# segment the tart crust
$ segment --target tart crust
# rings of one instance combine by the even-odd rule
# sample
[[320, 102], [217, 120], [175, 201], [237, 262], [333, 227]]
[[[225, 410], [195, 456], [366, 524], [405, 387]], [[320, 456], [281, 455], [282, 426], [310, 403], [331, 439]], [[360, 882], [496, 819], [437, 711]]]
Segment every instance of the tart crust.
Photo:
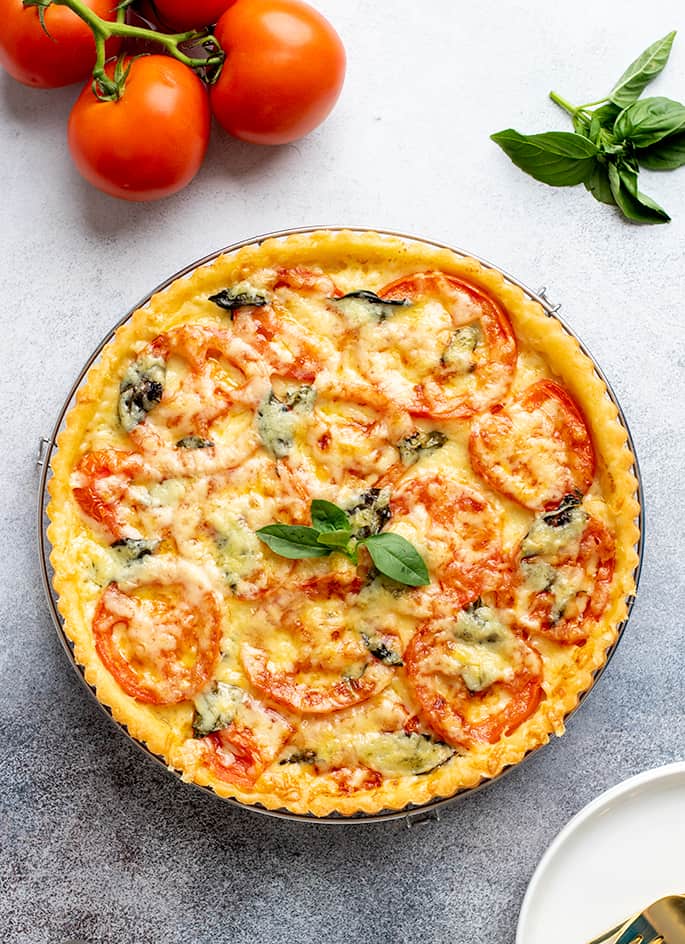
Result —
[[[564, 730], [564, 722], [603, 664], [627, 613], [627, 599], [635, 590], [633, 575], [637, 562], [638, 522], [637, 482], [632, 472], [634, 460], [615, 405], [587, 355], [563, 326], [496, 270], [429, 243], [371, 232], [325, 230], [273, 238], [225, 254], [173, 282], [123, 324], [90, 370], [58, 436], [49, 485], [48, 530], [55, 587], [66, 634], [73, 642], [75, 661], [83, 667], [85, 678], [118, 722], [188, 781], [212, 788], [219, 796], [298, 814], [372, 814], [450, 797], [497, 775]], [[253, 270], [281, 266], [317, 266], [335, 278], [344, 274], [343, 282], [376, 288], [414, 271], [437, 270], [465, 279], [498, 301], [508, 314], [519, 345], [543, 357], [551, 375], [569, 391], [586, 416], [597, 460], [596, 479], [615, 538], [616, 564], [606, 609], [584, 646], [560, 647], [542, 642], [541, 649], [545, 664], [544, 699], [531, 717], [496, 743], [475, 745], [429, 773], [384, 779], [379, 785], [344, 794], [331, 774], [311, 774], [294, 765], [282, 766], [248, 790], [220, 780], [203, 763], [194, 761], [183, 746], [188, 739], [189, 705], [156, 706], [140, 703], [126, 694], [102, 664], [95, 650], [91, 624], [97, 596], [83, 578], [88, 565], [88, 526], [73, 497], [69, 476], [85, 450], [98, 447], [98, 429], [112, 430], [116, 415], [120, 380], [132, 358], [157, 335], [195, 319], [206, 319], [206, 297], [249, 276]]]

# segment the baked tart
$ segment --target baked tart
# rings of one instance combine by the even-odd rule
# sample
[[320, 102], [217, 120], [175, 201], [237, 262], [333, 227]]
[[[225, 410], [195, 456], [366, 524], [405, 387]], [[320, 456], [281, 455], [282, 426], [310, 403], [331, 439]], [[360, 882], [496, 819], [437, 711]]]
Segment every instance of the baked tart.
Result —
[[51, 560], [64, 628], [87, 680], [118, 722], [184, 778], [244, 803], [315, 816], [380, 813], [447, 797], [493, 777], [557, 734], [607, 658], [635, 587], [638, 493], [625, 427], [590, 359], [559, 323], [496, 270], [429, 243], [367, 232], [319, 231], [269, 239], [226, 253], [171, 283], [121, 326], [88, 373], [58, 438], [49, 489]]

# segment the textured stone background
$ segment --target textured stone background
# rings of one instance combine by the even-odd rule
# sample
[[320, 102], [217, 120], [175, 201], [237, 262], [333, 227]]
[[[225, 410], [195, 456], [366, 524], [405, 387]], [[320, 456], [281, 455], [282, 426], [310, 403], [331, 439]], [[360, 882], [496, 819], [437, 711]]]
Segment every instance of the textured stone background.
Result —
[[[117, 203], [84, 185], [69, 165], [63, 125], [77, 89], [43, 93], [27, 90], [0, 75], [3, 204], [0, 218], [2, 391], [0, 403], [4, 513], [0, 524], [4, 644], [0, 653], [0, 888], [0, 939], [21, 944], [51, 944], [77, 937], [93, 944], [199, 944], [263, 942], [512, 942], [522, 895], [539, 858], [561, 826], [591, 798], [631, 774], [684, 756], [683, 677], [683, 439], [685, 171], [649, 176], [643, 188], [667, 207], [675, 219], [669, 226], [635, 228], [577, 188], [554, 191], [520, 174], [488, 139], [488, 133], [511, 125], [528, 132], [568, 127], [546, 95], [551, 86], [575, 102], [600, 97], [644, 45], [682, 24], [682, 5], [675, 0], [556, 4], [533, 0], [430, 1], [318, 0], [344, 37], [349, 53], [349, 78], [338, 108], [325, 126], [297, 145], [263, 151], [216, 134], [202, 174], [184, 193], [154, 206]], [[468, 247], [536, 287], [543, 283], [602, 365], [622, 402], [635, 438], [646, 485], [647, 546], [641, 591], [631, 624], [607, 673], [566, 734], [502, 781], [455, 806], [441, 821], [409, 829], [402, 823], [332, 829], [274, 821], [237, 810], [183, 786], [145, 760], [88, 698], [59, 646], [42, 596], [35, 540], [36, 446], [48, 432], [75, 373], [110, 326], [146, 291], [187, 262], [238, 239], [291, 225], [349, 223], [405, 230]], [[654, 92], [685, 99], [685, 35]]]

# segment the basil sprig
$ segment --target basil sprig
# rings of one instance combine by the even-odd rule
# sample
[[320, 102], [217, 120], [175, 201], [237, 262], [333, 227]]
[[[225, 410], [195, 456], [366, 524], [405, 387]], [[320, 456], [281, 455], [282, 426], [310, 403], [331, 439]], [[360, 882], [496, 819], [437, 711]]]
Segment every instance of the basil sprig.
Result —
[[276, 523], [259, 529], [256, 534], [270, 549], [281, 556], [292, 559], [302, 559], [329, 556], [333, 551], [343, 553], [356, 564], [358, 559], [358, 549], [361, 545], [366, 547], [377, 571], [400, 583], [411, 586], [423, 586], [431, 582], [425, 562], [414, 546], [398, 534], [387, 532], [379, 533], [360, 538], [354, 536], [349, 517], [344, 510], [333, 503], [315, 498], [311, 503], [312, 527]]
[[550, 92], [551, 99], [571, 115], [574, 131], [524, 135], [510, 128], [490, 136], [519, 168], [541, 182], [554, 186], [572, 186], [582, 183], [599, 202], [617, 206], [627, 219], [640, 223], [664, 223], [671, 219], [665, 210], [638, 189], [639, 167], [655, 170], [672, 170], [685, 165], [685, 105], [664, 97], [639, 98], [648, 83], [662, 71], [668, 60], [675, 36], [673, 31], [651, 45], [627, 68], [606, 98], [580, 106], [573, 106], [555, 92]]

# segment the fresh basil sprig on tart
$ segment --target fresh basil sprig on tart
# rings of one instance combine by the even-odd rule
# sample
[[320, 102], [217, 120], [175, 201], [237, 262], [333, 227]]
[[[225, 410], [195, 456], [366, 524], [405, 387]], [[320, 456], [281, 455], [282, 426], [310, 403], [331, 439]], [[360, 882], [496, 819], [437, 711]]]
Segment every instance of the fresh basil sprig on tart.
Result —
[[599, 202], [617, 206], [627, 219], [640, 223], [664, 223], [670, 220], [668, 213], [638, 188], [638, 175], [641, 167], [653, 170], [672, 170], [685, 165], [685, 105], [664, 97], [639, 99], [647, 84], [662, 71], [668, 60], [676, 32], [672, 31], [649, 46], [626, 70], [606, 98], [575, 107], [552, 90], [549, 97], [572, 117], [574, 131], [524, 135], [510, 128], [490, 136], [520, 169], [542, 182], [554, 186], [572, 186], [582, 183]]
[[311, 503], [312, 527], [277, 523], [259, 529], [256, 534], [270, 549], [281, 556], [292, 559], [303, 559], [327, 556], [334, 552], [344, 553], [355, 565], [358, 560], [358, 548], [362, 546], [366, 548], [377, 570], [381, 573], [400, 583], [410, 586], [423, 586], [431, 583], [425, 561], [413, 545], [398, 534], [386, 532], [357, 536], [353, 524], [347, 513], [340, 507], [329, 501], [314, 499]]

